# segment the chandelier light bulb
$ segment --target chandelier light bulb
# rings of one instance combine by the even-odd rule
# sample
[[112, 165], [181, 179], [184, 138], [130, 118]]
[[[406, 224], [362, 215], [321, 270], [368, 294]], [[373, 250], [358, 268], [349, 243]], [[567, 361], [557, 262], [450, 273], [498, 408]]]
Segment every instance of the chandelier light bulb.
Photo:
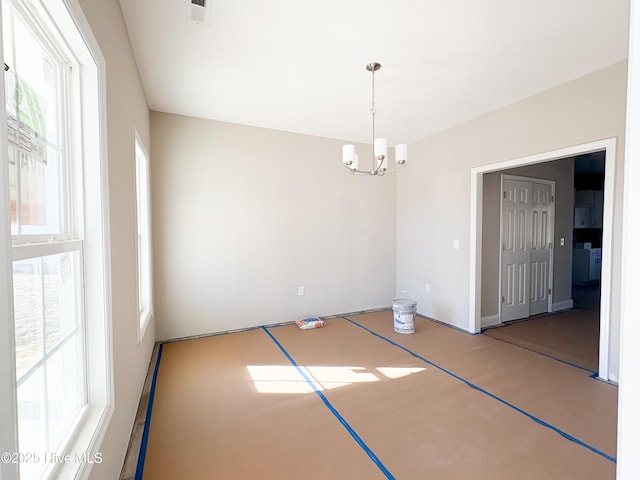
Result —
[[374, 154], [376, 158], [376, 159], [380, 159], [380, 157], [385, 157], [386, 159], [387, 153], [387, 143], [386, 138], [377, 138], [374, 142]]
[[343, 145], [343, 163], [346, 165], [351, 165], [354, 159], [355, 151], [355, 146], [353, 145]]
[[407, 152], [408, 154], [407, 144], [399, 144], [395, 146], [395, 160], [399, 165], [403, 165], [406, 163], [407, 159]]

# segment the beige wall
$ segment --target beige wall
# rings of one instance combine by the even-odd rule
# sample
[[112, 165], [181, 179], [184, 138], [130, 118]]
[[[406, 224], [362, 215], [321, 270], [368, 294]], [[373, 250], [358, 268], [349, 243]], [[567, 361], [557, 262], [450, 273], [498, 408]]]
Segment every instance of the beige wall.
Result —
[[[166, 339], [289, 321], [306, 316], [335, 314], [391, 305], [395, 289], [395, 178], [390, 174], [381, 178], [350, 175], [341, 164], [341, 141], [161, 113], [151, 112], [153, 162], [152, 166], [155, 299], [158, 339]], [[305, 296], [297, 296], [298, 286], [305, 286]], [[357, 147], [363, 157], [367, 146]]]
[[[522, 176], [555, 181], [555, 216], [553, 274], [553, 303], [561, 308], [571, 307], [572, 254], [574, 173], [574, 158], [567, 158], [559, 160], [483, 174], [483, 214], [482, 243], [482, 283], [481, 314], [483, 318], [497, 316], [499, 296], [499, 266], [501, 183], [501, 175], [505, 174]], [[560, 246], [560, 237], [565, 237], [565, 246]]]
[[134, 160], [134, 128], [137, 129], [143, 143], [149, 148], [149, 114], [118, 0], [79, 0], [106, 60], [107, 80], [107, 108], [108, 158], [112, 291], [113, 344], [115, 403], [115, 411], [105, 438], [98, 450], [102, 452], [103, 463], [94, 465], [91, 478], [111, 480], [119, 476], [154, 342], [154, 327], [152, 321], [142, 342], [138, 345], [137, 332], [136, 263], [135, 179]]
[[[414, 292], [420, 313], [464, 329], [469, 326], [470, 224], [471, 168], [478, 167], [611, 137], [618, 137], [615, 188], [613, 273], [612, 290], [610, 367], [616, 378], [618, 373], [621, 208], [626, 94], [626, 62], [620, 62], [606, 68], [411, 144], [411, 174], [399, 177], [397, 191], [397, 288]], [[431, 283], [431, 294], [424, 293], [424, 283]], [[452, 249], [453, 240], [460, 240], [460, 250]]]

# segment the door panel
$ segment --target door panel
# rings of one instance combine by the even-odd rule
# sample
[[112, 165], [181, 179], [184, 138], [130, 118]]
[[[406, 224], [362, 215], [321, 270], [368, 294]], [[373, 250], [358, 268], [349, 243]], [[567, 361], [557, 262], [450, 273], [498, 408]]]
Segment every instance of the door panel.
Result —
[[528, 300], [529, 282], [528, 270], [529, 260], [527, 212], [531, 209], [531, 182], [512, 180], [504, 180], [504, 188], [502, 230], [503, 239], [502, 250], [502, 282], [501, 293], [503, 301], [501, 308], [501, 320], [504, 321], [527, 317], [529, 313], [529, 304]]
[[549, 293], [550, 286], [549, 279], [551, 251], [553, 238], [552, 234], [553, 230], [552, 221], [552, 186], [548, 184], [532, 183], [532, 246], [530, 252], [530, 259], [532, 274], [531, 282], [530, 307], [529, 316], [549, 311]]

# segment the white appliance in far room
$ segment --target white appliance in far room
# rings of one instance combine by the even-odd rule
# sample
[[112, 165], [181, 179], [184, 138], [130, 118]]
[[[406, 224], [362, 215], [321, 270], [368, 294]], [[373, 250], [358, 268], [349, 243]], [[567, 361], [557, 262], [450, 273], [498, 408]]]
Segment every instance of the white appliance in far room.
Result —
[[592, 283], [596, 283], [600, 281], [601, 273], [601, 248], [591, 248], [591, 243], [577, 244], [573, 251], [572, 283], [578, 285], [586, 285]]

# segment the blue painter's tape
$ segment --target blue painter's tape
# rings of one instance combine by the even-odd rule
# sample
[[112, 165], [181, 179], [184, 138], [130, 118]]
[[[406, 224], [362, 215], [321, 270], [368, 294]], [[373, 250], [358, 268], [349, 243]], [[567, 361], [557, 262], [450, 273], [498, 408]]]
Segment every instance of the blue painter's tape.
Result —
[[263, 329], [284, 355], [311, 387], [325, 405], [338, 420], [358, 444], [381, 471], [388, 480], [395, 480], [395, 478], [391, 473], [375, 454], [349, 424], [330, 402], [327, 398], [316, 386], [306, 373], [300, 367], [284, 347], [269, 331], [266, 327], [262, 327]]
[[135, 480], [142, 480], [145, 459], [147, 447], [150, 424], [156, 384], [157, 376], [163, 349], [163, 344], [160, 344], [152, 378], [145, 421], [136, 470], [135, 476]]
[[462, 382], [471, 388], [484, 394], [525, 416], [538, 424], [547, 428], [567, 439], [616, 464], [616, 458], [596, 448], [539, 418], [531, 414], [511, 403], [461, 377], [390, 339], [348, 318], [343, 316], [343, 319], [367, 331], [373, 335], [408, 353], [414, 357], [432, 366], [458, 380]]

